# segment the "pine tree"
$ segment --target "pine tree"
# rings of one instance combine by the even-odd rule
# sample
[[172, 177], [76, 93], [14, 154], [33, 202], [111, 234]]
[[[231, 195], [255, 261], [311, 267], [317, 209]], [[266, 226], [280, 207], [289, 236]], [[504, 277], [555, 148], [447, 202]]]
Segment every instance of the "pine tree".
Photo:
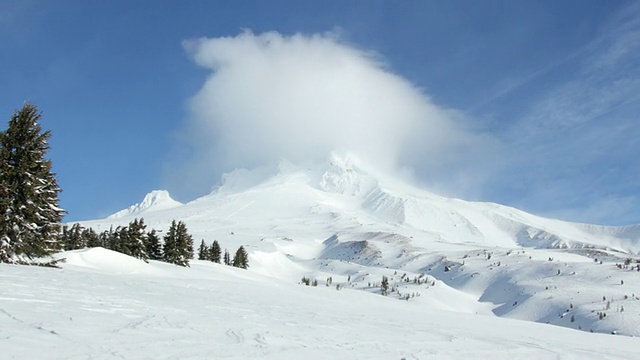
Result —
[[123, 240], [126, 253], [131, 256], [147, 261], [149, 257], [147, 251], [147, 244], [146, 226], [143, 219], [138, 220], [137, 218], [131, 222], [126, 230], [125, 238]]
[[217, 240], [215, 240], [212, 244], [209, 249], [209, 255], [208, 259], [216, 263], [220, 263], [222, 254], [221, 248]]
[[44, 158], [49, 148], [48, 140], [51, 135], [50, 131], [42, 131], [38, 121], [42, 118], [34, 105], [26, 103], [21, 110], [14, 112], [6, 130], [0, 133], [0, 261], [11, 262], [30, 262], [33, 258], [47, 256], [61, 249], [59, 238], [60, 232], [60, 222], [65, 211], [58, 206], [58, 195], [61, 191], [58, 185], [55, 175], [51, 170], [51, 161]]
[[248, 255], [246, 251], [243, 246], [240, 246], [237, 250], [234, 257], [233, 262], [233, 266], [241, 268], [246, 269], [249, 267], [248, 262]]
[[387, 277], [385, 276], [382, 277], [381, 287], [381, 291], [382, 295], [387, 295], [389, 291], [389, 282]]
[[102, 247], [106, 249], [110, 249], [109, 244], [110, 233], [106, 230], [99, 234], [99, 236], [100, 242]]
[[132, 254], [129, 248], [129, 234], [128, 227], [124, 226], [122, 226], [117, 228], [117, 245], [118, 251], [126, 255], [132, 255]]
[[169, 230], [164, 238], [165, 243], [164, 246], [164, 257], [165, 261], [171, 263], [182, 266], [189, 266], [189, 260], [193, 258], [193, 241], [192, 237], [188, 232], [185, 224], [181, 221], [177, 222], [173, 220]]
[[163, 248], [164, 260], [169, 263], [176, 263], [179, 258], [178, 245], [177, 224], [175, 220], [173, 220], [169, 229], [164, 237], [164, 244]]
[[[15, 261], [15, 253], [12, 244], [7, 232], [4, 230], [3, 226], [5, 226], [2, 219], [5, 217], [5, 213], [6, 209], [10, 206], [8, 191], [8, 187], [4, 183], [0, 181], [0, 262], [6, 263]], [[4, 134], [0, 131], [0, 144], [1, 142], [1, 138]]]
[[63, 249], [67, 251], [72, 250], [81, 249], [86, 247], [85, 241], [82, 235], [84, 230], [84, 229], [79, 223], [75, 223], [70, 229], [66, 225], [62, 227], [62, 230], [60, 238], [61, 244], [62, 242]]
[[87, 228], [83, 230], [82, 234], [83, 242], [87, 245], [85, 246], [91, 248], [96, 247], [102, 247], [103, 245], [99, 236], [92, 228]]
[[231, 265], [231, 260], [230, 255], [227, 249], [225, 249], [224, 254], [224, 264], [227, 265]]
[[194, 244], [193, 237], [189, 234], [185, 223], [180, 221], [178, 224], [178, 230], [180, 237], [180, 246], [183, 255], [186, 260], [186, 264], [188, 267], [188, 260], [194, 259]]
[[205, 243], [204, 240], [202, 240], [199, 248], [198, 255], [198, 260], [207, 260], [207, 259], [209, 255], [209, 249]]
[[147, 255], [149, 259], [154, 260], [163, 260], [162, 246], [160, 243], [160, 239], [155, 230], [156, 229], [152, 229], [147, 235]]
[[117, 252], [124, 253], [123, 243], [120, 235], [126, 234], [126, 233], [121, 226], [117, 226], [115, 230], [111, 227], [107, 234], [108, 238], [107, 241], [108, 249]]

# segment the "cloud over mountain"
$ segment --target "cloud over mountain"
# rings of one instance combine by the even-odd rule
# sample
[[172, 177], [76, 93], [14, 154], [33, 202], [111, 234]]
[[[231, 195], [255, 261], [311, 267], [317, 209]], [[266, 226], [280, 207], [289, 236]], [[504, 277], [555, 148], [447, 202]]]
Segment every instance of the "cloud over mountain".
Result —
[[403, 78], [390, 72], [379, 55], [350, 46], [334, 34], [295, 35], [287, 36], [274, 32], [256, 34], [246, 31], [232, 37], [208, 38], [187, 41], [183, 44], [198, 65], [211, 71], [202, 87], [189, 102], [190, 120], [183, 134], [184, 146], [189, 149], [189, 159], [182, 164], [181, 175], [182, 186], [202, 191], [214, 184], [221, 172], [240, 167], [252, 167], [277, 162], [283, 157], [296, 163], [324, 159], [331, 150], [349, 151], [385, 170], [395, 170], [405, 166], [421, 176], [428, 174], [428, 184], [465, 182], [472, 167], [482, 158], [489, 141], [466, 129], [460, 113], [437, 105], [422, 91]]

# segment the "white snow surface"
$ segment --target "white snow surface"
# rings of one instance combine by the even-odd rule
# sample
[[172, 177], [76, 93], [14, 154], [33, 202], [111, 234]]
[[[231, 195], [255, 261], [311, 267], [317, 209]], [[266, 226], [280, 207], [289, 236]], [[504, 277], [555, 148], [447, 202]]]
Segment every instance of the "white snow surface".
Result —
[[204, 261], [193, 261], [189, 269], [153, 261], [148, 264], [101, 248], [65, 252], [58, 256], [68, 259], [62, 270], [0, 264], [0, 280], [3, 292], [0, 298], [0, 336], [3, 340], [2, 359], [377, 359], [459, 359], [480, 358], [503, 359], [604, 359], [637, 358], [637, 338], [595, 334], [541, 324], [505, 319], [489, 315], [443, 309], [451, 298], [454, 302], [461, 301], [454, 293], [442, 292], [422, 296], [426, 301], [403, 301], [349, 288], [337, 291], [332, 287], [308, 287], [267, 277], [255, 271], [247, 271]]
[[[0, 285], [4, 292], [0, 308], [0, 337], [9, 340], [7, 358], [181, 358], [189, 359], [230, 358], [318, 359], [533, 358], [638, 358], [636, 335], [640, 337], [640, 272], [637, 267], [640, 238], [640, 226], [612, 227], [571, 223], [540, 217], [498, 204], [470, 202], [438, 196], [370, 168], [354, 156], [333, 153], [324, 164], [298, 166], [285, 161], [275, 169], [238, 170], [224, 176], [223, 183], [210, 194], [184, 205], [82, 223], [100, 232], [142, 216], [149, 229], [166, 230], [173, 219], [185, 221], [197, 244], [216, 240], [232, 252], [242, 244], [250, 254], [250, 269], [241, 270], [205, 261], [192, 261], [190, 269], [152, 261], [148, 263], [100, 248], [60, 253], [57, 257], [66, 259], [61, 270], [0, 265]], [[395, 290], [387, 296], [381, 296], [379, 285], [384, 274]], [[299, 284], [303, 276], [318, 280], [318, 288]]]

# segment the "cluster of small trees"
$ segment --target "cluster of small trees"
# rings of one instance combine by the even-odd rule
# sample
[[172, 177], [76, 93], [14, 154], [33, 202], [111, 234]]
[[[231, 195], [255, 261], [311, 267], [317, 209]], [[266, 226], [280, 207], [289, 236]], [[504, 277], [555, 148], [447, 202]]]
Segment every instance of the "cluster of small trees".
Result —
[[[313, 281], [309, 278], [305, 276], [303, 276], [301, 280], [301, 283], [307, 286], [314, 286], [314, 287], [318, 286], [318, 282], [317, 279], [314, 279]], [[328, 287], [328, 284], [327, 285]]]
[[208, 260], [217, 263], [221, 263], [222, 260], [225, 265], [246, 269], [249, 267], [248, 258], [248, 254], [243, 246], [239, 246], [232, 260], [228, 250], [224, 249], [224, 255], [222, 258], [222, 251], [220, 245], [216, 239], [212, 244], [208, 247], [202, 239], [198, 253], [198, 260]]
[[61, 249], [57, 240], [60, 229], [59, 223], [65, 211], [58, 206], [58, 195], [60, 191], [55, 175], [51, 170], [51, 161], [44, 157], [49, 149], [48, 139], [51, 135], [49, 131], [43, 131], [38, 121], [42, 118], [36, 107], [29, 103], [25, 103], [21, 110], [15, 110], [5, 131], [0, 131], [0, 262], [27, 264], [36, 263], [35, 259], [49, 255]]
[[144, 260], [158, 260], [182, 266], [189, 266], [189, 260], [193, 258], [193, 238], [188, 232], [186, 225], [181, 221], [173, 221], [169, 229], [163, 239], [164, 243], [162, 245], [156, 229], [146, 232], [146, 226], [143, 219], [135, 219], [126, 226], [120, 226], [110, 229], [98, 234], [91, 228], [84, 228], [79, 224], [75, 224], [70, 227], [64, 225], [59, 239], [65, 250], [72, 250], [90, 247], [102, 247]]

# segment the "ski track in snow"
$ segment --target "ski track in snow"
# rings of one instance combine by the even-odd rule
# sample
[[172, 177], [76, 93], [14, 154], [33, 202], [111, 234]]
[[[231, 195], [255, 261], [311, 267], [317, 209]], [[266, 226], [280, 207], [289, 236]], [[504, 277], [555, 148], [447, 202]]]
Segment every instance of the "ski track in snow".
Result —
[[244, 205], [227, 216], [226, 219], [232, 218], [233, 217], [239, 213], [246, 208], [254, 204], [255, 202], [256, 201], [252, 201]]

